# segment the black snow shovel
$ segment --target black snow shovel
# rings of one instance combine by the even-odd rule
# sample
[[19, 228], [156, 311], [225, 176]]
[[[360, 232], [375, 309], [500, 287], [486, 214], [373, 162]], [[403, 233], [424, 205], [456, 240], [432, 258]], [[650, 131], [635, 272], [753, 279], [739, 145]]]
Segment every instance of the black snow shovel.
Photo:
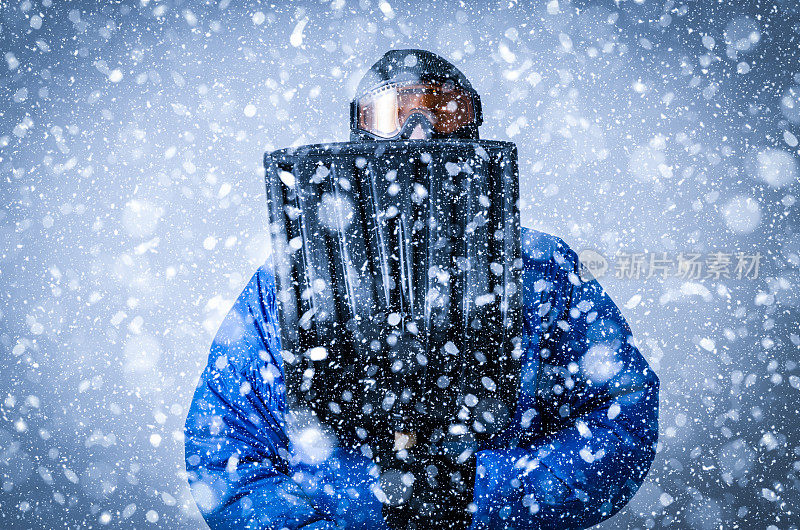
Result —
[[[310, 409], [337, 434], [340, 444], [359, 446], [367, 439], [388, 439], [387, 432], [416, 432], [456, 465], [469, 458], [480, 442], [501, 432], [508, 424], [516, 406], [522, 348], [521, 271], [517, 155], [513, 143], [482, 140], [404, 140], [310, 145], [266, 153], [265, 166], [288, 407]], [[376, 461], [387, 467], [391, 447], [375, 447]]]

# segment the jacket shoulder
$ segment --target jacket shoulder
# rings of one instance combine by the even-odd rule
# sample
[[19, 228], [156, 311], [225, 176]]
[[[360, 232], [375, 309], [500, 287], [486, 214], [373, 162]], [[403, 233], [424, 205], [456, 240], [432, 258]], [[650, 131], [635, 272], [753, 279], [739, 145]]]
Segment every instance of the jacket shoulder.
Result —
[[573, 269], [577, 263], [577, 255], [562, 239], [547, 233], [524, 227], [521, 227], [521, 248], [523, 259], [526, 266], [535, 265], [536, 262], [544, 262], [555, 261], [556, 264], [566, 269]]
[[277, 350], [277, 320], [275, 302], [275, 281], [270, 264], [264, 264], [256, 270], [233, 304], [217, 331], [212, 343], [209, 361], [216, 363], [217, 358], [224, 356], [224, 361], [236, 367], [241, 372], [246, 370], [255, 362], [261, 365], [272, 349]]

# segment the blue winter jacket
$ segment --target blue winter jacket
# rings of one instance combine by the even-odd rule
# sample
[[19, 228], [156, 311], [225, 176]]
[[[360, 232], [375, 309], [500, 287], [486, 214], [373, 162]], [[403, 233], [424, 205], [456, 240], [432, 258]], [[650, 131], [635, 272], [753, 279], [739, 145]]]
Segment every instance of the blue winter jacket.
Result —
[[[629, 500], [641, 484], [655, 455], [659, 380], [633, 343], [631, 331], [619, 310], [596, 280], [583, 281], [577, 256], [562, 240], [540, 232], [522, 229], [525, 347], [517, 408], [511, 425], [477, 452], [472, 528], [585, 528], [611, 516]], [[230, 310], [212, 344], [208, 362], [197, 387], [185, 427], [186, 465], [193, 496], [211, 528], [386, 528], [376, 494], [378, 472], [370, 460], [358, 452], [336, 447], [322, 463], [300, 457], [286, 430], [286, 393], [281, 356], [273, 277], [270, 264], [260, 267]]]

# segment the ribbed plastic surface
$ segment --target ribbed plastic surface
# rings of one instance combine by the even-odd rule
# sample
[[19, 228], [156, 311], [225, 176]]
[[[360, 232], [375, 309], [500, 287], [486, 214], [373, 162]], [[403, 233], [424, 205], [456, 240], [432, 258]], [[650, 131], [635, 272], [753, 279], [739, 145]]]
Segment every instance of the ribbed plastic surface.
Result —
[[437, 430], [464, 442], [493, 435], [506, 425], [517, 397], [522, 329], [517, 157], [515, 144], [495, 141], [440, 140], [321, 144], [277, 151], [264, 155], [284, 361], [290, 406], [311, 408], [345, 440], [357, 441], [374, 428], [425, 433]]

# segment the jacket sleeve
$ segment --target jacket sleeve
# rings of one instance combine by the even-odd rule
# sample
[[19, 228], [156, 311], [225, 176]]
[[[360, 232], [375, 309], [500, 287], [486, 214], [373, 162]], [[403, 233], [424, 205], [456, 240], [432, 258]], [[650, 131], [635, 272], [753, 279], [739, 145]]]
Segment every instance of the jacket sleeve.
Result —
[[212, 344], [207, 365], [200, 378], [185, 425], [185, 448], [186, 466], [193, 496], [210, 528], [296, 528], [319, 529], [346, 526], [354, 528], [376, 526], [372, 521], [376, 512], [380, 521], [381, 507], [371, 490], [374, 483], [368, 459], [332, 446], [329, 457], [318, 463], [303, 463], [296, 455], [285, 425], [286, 406], [284, 377], [279, 342], [273, 277], [268, 266], [262, 266], [252, 278], [224, 320]]
[[[522, 427], [515, 443], [506, 448], [483, 451], [477, 455], [475, 528], [585, 528], [610, 517], [627, 503], [642, 483], [655, 455], [658, 407], [658, 379], [634, 344], [630, 329], [619, 310], [596, 280], [582, 281], [577, 256], [562, 240], [551, 238], [551, 244], [544, 256], [526, 257], [525, 295], [534, 300], [527, 306], [526, 327], [541, 340], [533, 345], [530, 363], [539, 367], [523, 369], [523, 384], [534, 396], [534, 409], [522, 415], [529, 419]], [[535, 372], [535, 376], [526, 381], [525, 374]]]

